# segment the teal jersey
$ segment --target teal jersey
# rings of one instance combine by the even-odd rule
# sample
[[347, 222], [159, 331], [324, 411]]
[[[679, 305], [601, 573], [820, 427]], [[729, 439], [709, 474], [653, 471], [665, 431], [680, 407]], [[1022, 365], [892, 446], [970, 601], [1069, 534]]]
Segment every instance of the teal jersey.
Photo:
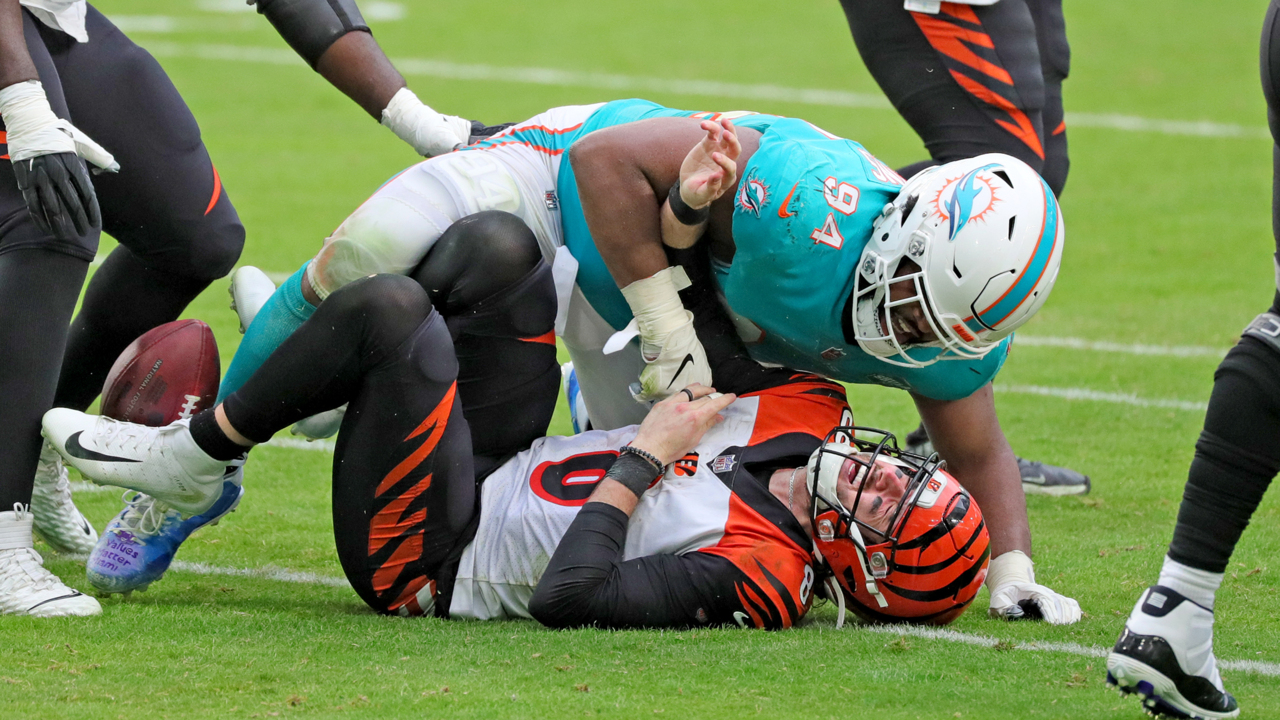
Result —
[[[843, 329], [857, 264], [883, 206], [899, 195], [901, 178], [856, 142], [835, 137], [802, 120], [766, 115], [734, 117], [735, 124], [762, 132], [759, 147], [742, 169], [734, 207], [732, 235], [737, 250], [731, 264], [718, 264], [715, 274], [730, 308], [763, 331], [758, 341], [748, 345], [753, 358], [811, 372], [845, 382], [876, 384], [905, 389], [935, 400], [964, 399], [993, 379], [1007, 357], [1012, 337], [980, 360], [944, 360], [922, 368], [900, 367], [877, 359], [846, 340]], [[562, 161], [558, 185], [566, 244], [580, 263], [578, 283], [588, 301], [617, 330], [631, 320], [630, 310], [599, 255], [587, 229], [569, 163]], [[584, 123], [582, 132], [652, 117], [697, 115], [636, 100], [605, 104]]]
[[900, 193], [901, 178], [857, 143], [831, 135], [800, 119], [782, 119], [772, 124], [743, 170], [734, 207], [732, 235], [737, 250], [731, 264], [717, 267], [716, 275], [731, 310], [759, 326], [763, 336], [749, 348], [756, 359], [827, 376], [844, 382], [877, 384], [905, 389], [940, 401], [965, 398], [993, 379], [1007, 355], [1011, 338], [980, 360], [944, 360], [922, 368], [900, 367], [877, 359], [846, 339], [843, 329], [854, 284], [856, 267], [883, 207]]
[[[565, 152], [560, 164], [557, 186], [564, 242], [579, 264], [577, 280], [579, 288], [595, 310], [618, 331], [624, 328], [633, 317], [630, 309], [603, 261], [590, 234], [582, 209], [573, 168]], [[593, 113], [572, 136], [570, 142], [595, 130], [656, 117], [718, 117], [717, 113], [670, 109], [645, 100], [629, 99], [606, 103]], [[733, 124], [764, 132], [770, 124], [780, 118], [771, 115], [751, 114], [740, 116], [733, 114]]]

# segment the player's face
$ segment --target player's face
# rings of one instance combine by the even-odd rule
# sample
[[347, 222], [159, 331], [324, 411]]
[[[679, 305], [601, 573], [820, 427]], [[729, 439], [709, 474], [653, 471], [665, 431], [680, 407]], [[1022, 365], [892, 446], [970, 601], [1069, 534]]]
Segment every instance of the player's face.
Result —
[[[900, 345], [907, 346], [933, 342], [938, 339], [931, 326], [922, 303], [918, 300], [890, 307], [890, 322], [893, 334]], [[911, 260], [903, 258], [894, 275], [895, 279], [902, 276], [902, 280], [891, 282], [889, 286], [889, 302], [906, 300], [917, 295], [915, 280], [904, 277], [920, 272], [919, 266]], [[883, 307], [877, 314], [883, 324]]]
[[[846, 508], [853, 507], [856, 498], [858, 503], [854, 511], [855, 518], [882, 533], [887, 532], [889, 523], [903, 500], [911, 478], [904, 468], [881, 456], [870, 470], [850, 460], [846, 460], [837, 482], [837, 499]], [[864, 461], [870, 458], [869, 453], [860, 453], [858, 457]], [[868, 542], [878, 542], [884, 538], [867, 537]], [[858, 490], [861, 485], [862, 491], [861, 498], [857, 500]]]

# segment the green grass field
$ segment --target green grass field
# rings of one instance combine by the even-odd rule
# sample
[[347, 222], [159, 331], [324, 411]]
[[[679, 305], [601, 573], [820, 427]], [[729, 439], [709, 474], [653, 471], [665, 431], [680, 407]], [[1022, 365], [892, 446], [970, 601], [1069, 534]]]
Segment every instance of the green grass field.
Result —
[[[106, 600], [102, 617], [83, 620], [0, 619], [0, 718], [283, 717], [616, 717], [1137, 718], [1139, 708], [1104, 688], [1100, 650], [1111, 646], [1138, 592], [1155, 579], [1171, 530], [1218, 357], [1271, 298], [1270, 150], [1256, 57], [1264, 0], [1066, 0], [1074, 69], [1065, 89], [1073, 168], [1062, 202], [1070, 233], [1055, 296], [1024, 332], [997, 385], [1002, 424], [1019, 454], [1079, 468], [1092, 476], [1095, 491], [1085, 498], [1029, 500], [1040, 580], [1079, 599], [1086, 619], [1067, 628], [994, 622], [985, 616], [986, 591], [944, 637], [834, 627], [831, 607], [818, 608], [803, 627], [789, 632], [550, 632], [526, 622], [484, 624], [375, 617], [342, 582], [331, 538], [328, 452], [268, 446], [253, 455], [244, 504], [226, 522], [193, 536], [178, 558], [186, 563], [144, 594]], [[861, 66], [834, 0], [601, 3], [582, 0], [469, 3], [363, 1], [378, 38], [423, 99], [437, 108], [492, 123], [520, 119], [551, 106], [640, 95], [676, 107], [723, 110], [745, 108], [804, 117], [833, 132], [857, 139], [893, 166], [918, 160], [925, 151]], [[249, 234], [242, 261], [278, 274], [293, 271], [378, 184], [415, 160], [412, 152], [309, 70], [241, 0], [108, 0], [99, 7], [160, 59], [199, 119], [210, 151]], [[1265, 500], [1232, 563], [1218, 602], [1218, 658], [1270, 664], [1223, 672], [1249, 718], [1280, 718], [1280, 494]], [[859, 386], [851, 394], [858, 422], [906, 433], [916, 421], [905, 393]], [[214, 326], [226, 364], [240, 339], [220, 281], [187, 311]], [[100, 527], [120, 508], [117, 493], [84, 491], [76, 501]], [[49, 567], [84, 590], [83, 563], [46, 553]], [[1113, 116], [1146, 119], [1129, 131]], [[1135, 354], [1135, 345], [1153, 346], [1164, 354]], [[562, 407], [552, 432], [568, 431]], [[779, 88], [838, 91], [807, 96]]]

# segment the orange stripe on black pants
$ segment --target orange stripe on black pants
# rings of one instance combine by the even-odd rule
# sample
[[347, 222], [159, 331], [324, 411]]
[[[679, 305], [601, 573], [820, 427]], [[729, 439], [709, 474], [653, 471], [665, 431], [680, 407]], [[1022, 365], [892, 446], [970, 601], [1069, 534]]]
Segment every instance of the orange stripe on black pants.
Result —
[[841, 0], [857, 47], [870, 72], [897, 109], [924, 141], [932, 159], [903, 169], [906, 176], [928, 166], [990, 152], [1001, 152], [1020, 158], [1042, 174], [1056, 194], [1064, 185], [1068, 169], [1066, 133], [1048, 134], [1062, 125], [1061, 85], [1069, 70], [1069, 54], [1060, 0], [1004, 0], [988, 7], [943, 3], [941, 12], [934, 15], [907, 12], [900, 0]]

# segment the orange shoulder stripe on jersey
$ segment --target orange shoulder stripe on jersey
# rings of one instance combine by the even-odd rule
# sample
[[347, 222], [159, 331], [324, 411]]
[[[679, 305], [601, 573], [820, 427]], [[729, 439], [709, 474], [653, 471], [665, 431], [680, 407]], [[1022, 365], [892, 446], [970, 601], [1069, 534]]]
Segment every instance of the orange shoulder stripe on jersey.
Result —
[[994, 44], [989, 35], [984, 32], [966, 29], [933, 15], [918, 13], [912, 13], [916, 22], [932, 46], [939, 52], [955, 61], [972, 68], [1000, 82], [1010, 86], [1014, 84], [1011, 75], [1002, 67], [977, 55], [966, 44], [993, 49]]
[[508, 140], [488, 145], [476, 145], [460, 149], [463, 150], [487, 150], [510, 145], [524, 145], [534, 150], [548, 154], [553, 156], [557, 156], [563, 153], [565, 149], [555, 149], [549, 148], [526, 141], [520, 140]]
[[[7, 145], [7, 131], [0, 131], [0, 144], [4, 144]], [[4, 155], [0, 155], [0, 159], [6, 160], [10, 159], [10, 155], [6, 152]]]
[[388, 542], [406, 534], [426, 519], [427, 511], [425, 507], [407, 516], [403, 515], [410, 504], [431, 486], [432, 475], [428, 474], [404, 494], [398, 496], [375, 514], [370, 523], [368, 554], [372, 556]]
[[[734, 493], [730, 498], [729, 517], [725, 524], [724, 535], [716, 545], [697, 551], [722, 557], [730, 561], [750, 579], [760, 597], [760, 607], [771, 608], [771, 615], [779, 619], [782, 627], [791, 627], [807, 610], [807, 604], [801, 601], [800, 594], [806, 570], [812, 559], [809, 552], [798, 545], [780, 529], [753, 509]], [[750, 604], [744, 602], [744, 607], [750, 609]]]
[[761, 617], [760, 612], [765, 606], [756, 593], [748, 586], [742, 583], [736, 583], [735, 588], [741, 605], [749, 616], [756, 628], [764, 628], [766, 625], [765, 619]]
[[220, 197], [222, 188], [220, 177], [215, 167], [211, 165], [213, 176], [214, 185], [210, 201], [204, 214], [206, 216], [212, 211]]
[[940, 8], [941, 12], [961, 20], [977, 25], [981, 25], [981, 21], [972, 7], [963, 3], [947, 2], [943, 2]]
[[1044, 159], [1044, 152], [1040, 139], [1028, 117], [1010, 101], [1002, 96], [963, 74], [952, 70], [951, 74], [964, 89], [982, 101], [1007, 113], [1015, 122], [996, 120], [998, 124], [1023, 142], [1040, 158]]
[[760, 404], [749, 445], [755, 445], [788, 433], [807, 433], [819, 438], [825, 437], [832, 428], [843, 423], [848, 406], [846, 391], [841, 385], [815, 377], [810, 381], [801, 380], [747, 395], [760, 398]]
[[540, 336], [525, 338], [519, 338], [520, 341], [535, 343], [546, 344], [554, 346], [556, 343], [556, 337], [554, 329]]
[[441, 438], [451, 410], [456, 392], [456, 380], [450, 387], [440, 402], [420, 425], [404, 439], [407, 442], [425, 431], [431, 431], [421, 446], [389, 472], [380, 483], [375, 492], [375, 497], [380, 496], [406, 476], [434, 451]]

